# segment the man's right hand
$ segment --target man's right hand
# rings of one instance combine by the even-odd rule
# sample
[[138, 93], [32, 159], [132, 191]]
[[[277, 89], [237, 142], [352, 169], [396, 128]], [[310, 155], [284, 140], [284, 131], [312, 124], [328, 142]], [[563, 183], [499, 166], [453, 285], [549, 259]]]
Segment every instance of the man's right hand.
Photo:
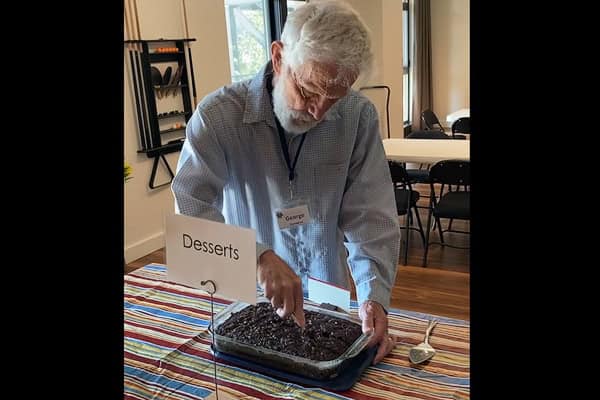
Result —
[[257, 269], [257, 281], [264, 291], [265, 296], [270, 300], [278, 315], [282, 318], [292, 314], [296, 322], [300, 327], [304, 327], [305, 323], [305, 318], [303, 308], [303, 300], [302, 281], [290, 267], [278, 256], [271, 250], [267, 250], [260, 256]]

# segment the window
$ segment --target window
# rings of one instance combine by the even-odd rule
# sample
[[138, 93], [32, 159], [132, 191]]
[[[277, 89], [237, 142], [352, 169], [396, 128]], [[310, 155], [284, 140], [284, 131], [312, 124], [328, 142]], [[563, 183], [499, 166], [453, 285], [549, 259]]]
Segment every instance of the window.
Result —
[[228, 36], [231, 76], [232, 83], [253, 77], [269, 58], [269, 48], [270, 42], [268, 34], [266, 14], [267, 15], [266, 0], [225, 0], [225, 8]]
[[224, 0], [228, 36], [231, 76], [232, 83], [252, 78], [270, 58], [270, 45], [272, 41], [278, 39], [288, 13], [296, 9], [305, 0]]

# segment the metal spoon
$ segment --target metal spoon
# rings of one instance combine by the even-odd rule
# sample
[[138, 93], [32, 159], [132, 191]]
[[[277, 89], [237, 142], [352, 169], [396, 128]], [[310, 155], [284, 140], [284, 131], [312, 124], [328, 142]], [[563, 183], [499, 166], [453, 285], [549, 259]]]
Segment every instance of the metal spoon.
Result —
[[429, 336], [431, 331], [438, 321], [436, 320], [430, 321], [425, 333], [425, 337], [423, 342], [417, 345], [410, 349], [409, 354], [409, 358], [411, 362], [415, 364], [419, 364], [432, 358], [436, 352], [434, 348], [429, 344]]

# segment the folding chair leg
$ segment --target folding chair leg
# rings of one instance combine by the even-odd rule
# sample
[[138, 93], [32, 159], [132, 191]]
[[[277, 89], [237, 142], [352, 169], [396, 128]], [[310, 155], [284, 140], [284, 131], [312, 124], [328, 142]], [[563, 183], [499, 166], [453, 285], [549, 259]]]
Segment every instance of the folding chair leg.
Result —
[[419, 228], [419, 232], [422, 239], [424, 246], [425, 244], [425, 237], [423, 228], [419, 214], [418, 210], [415, 206], [413, 209]]
[[408, 213], [405, 216], [405, 232], [406, 240], [405, 238], [404, 258], [404, 265], [407, 265], [408, 252], [409, 244], [410, 231], [409, 226], [410, 228], [409, 222], [409, 218], [410, 212], [406, 212]]
[[443, 232], [441, 224], [440, 218], [436, 217], [436, 221], [440, 238], [440, 242], [441, 242], [443, 246], [444, 243]]
[[[453, 219], [450, 219], [449, 222], [448, 229], [446, 230], [451, 231], [452, 229], [452, 225]], [[457, 185], [457, 186], [456, 190], [459, 191], [460, 189], [460, 185]], [[464, 185], [464, 191], [467, 191], [467, 185]]]
[[427, 226], [428, 228], [426, 231], [426, 236], [425, 240], [424, 251], [423, 262], [422, 267], [426, 267], [427, 265], [427, 261], [429, 242], [430, 231], [429, 227], [431, 226], [431, 222], [432, 210], [430, 207], [428, 214]]

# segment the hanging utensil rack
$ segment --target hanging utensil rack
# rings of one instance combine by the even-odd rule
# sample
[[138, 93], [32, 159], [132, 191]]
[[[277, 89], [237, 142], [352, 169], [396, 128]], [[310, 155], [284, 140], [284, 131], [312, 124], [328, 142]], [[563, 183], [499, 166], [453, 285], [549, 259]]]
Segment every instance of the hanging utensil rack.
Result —
[[[145, 153], [148, 158], [154, 158], [149, 184], [150, 190], [169, 185], [174, 177], [174, 174], [164, 154], [181, 151], [185, 137], [185, 127], [193, 112], [190, 91], [190, 76], [193, 94], [196, 93], [192, 60], [190, 50], [188, 58], [185, 51], [186, 43], [197, 40], [193, 38], [172, 39], [160, 39], [152, 40], [126, 40], [129, 56], [136, 108], [140, 147], [137, 153]], [[177, 117], [185, 119], [185, 124], [179, 124], [177, 128], [161, 129], [158, 121], [167, 117], [162, 113], [158, 115], [157, 106], [157, 97], [177, 93], [178, 90], [181, 95], [181, 110], [169, 114], [168, 118]], [[176, 82], [167, 82], [156, 86], [152, 80], [152, 67], [156, 64], [174, 62], [181, 70]], [[156, 172], [161, 158], [167, 168], [170, 178], [167, 182], [156, 184]], [[174, 139], [165, 139], [165, 134], [169, 134], [181, 131], [181, 136]], [[155, 46], [160, 45], [164, 42], [165, 47], [160, 47], [169, 51], [158, 50]]]

